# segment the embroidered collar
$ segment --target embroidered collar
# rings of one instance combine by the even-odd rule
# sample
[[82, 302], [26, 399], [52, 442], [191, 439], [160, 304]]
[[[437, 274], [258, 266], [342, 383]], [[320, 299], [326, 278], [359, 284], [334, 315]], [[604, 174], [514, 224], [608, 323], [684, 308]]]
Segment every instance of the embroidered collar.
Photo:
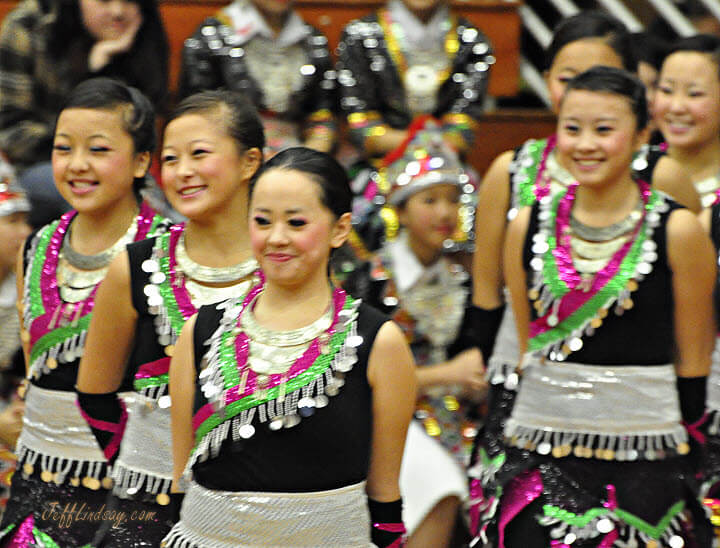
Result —
[[443, 5], [437, 8], [427, 23], [423, 23], [415, 14], [411, 12], [401, 0], [389, 0], [387, 7], [392, 19], [403, 28], [404, 35], [408, 42], [409, 47], [425, 49], [429, 40], [433, 41], [439, 45], [443, 44], [448, 30], [448, 26], [450, 19], [450, 13], [447, 5]]
[[256, 36], [261, 36], [274, 42], [280, 47], [288, 47], [302, 42], [311, 32], [308, 26], [294, 10], [290, 12], [284, 26], [279, 35], [275, 36], [262, 15], [252, 3], [246, 0], [237, 0], [229, 6], [223, 9], [221, 13], [230, 19], [240, 45], [246, 43]]
[[[403, 82], [408, 69], [408, 62], [406, 56], [408, 45], [404, 43], [406, 39], [405, 30], [399, 22], [394, 19], [393, 12], [386, 7], [378, 11], [378, 22], [382, 29], [385, 42], [390, 56]], [[459, 48], [459, 42], [456, 29], [458, 21], [454, 15], [448, 15], [444, 24], [445, 28], [444, 49], [449, 61], [447, 68], [439, 72], [437, 76], [438, 83], [444, 82], [449, 76], [453, 60]]]

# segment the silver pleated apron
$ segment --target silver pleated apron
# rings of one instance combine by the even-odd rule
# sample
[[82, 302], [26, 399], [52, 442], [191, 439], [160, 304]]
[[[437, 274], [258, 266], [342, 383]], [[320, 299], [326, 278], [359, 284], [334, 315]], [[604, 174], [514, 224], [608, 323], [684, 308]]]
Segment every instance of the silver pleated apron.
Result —
[[29, 385], [26, 395], [22, 431], [18, 440], [16, 450], [20, 462], [27, 462], [33, 465], [40, 461], [41, 469], [60, 473], [60, 479], [64, 479], [65, 475], [74, 464], [84, 463], [88, 468], [87, 474], [92, 477], [97, 477], [103, 464], [107, 462], [90, 428], [81, 414], [76, 404], [77, 394], [73, 391], [48, 390], [34, 385]]
[[187, 548], [227, 548], [284, 547], [369, 548], [374, 546], [370, 540], [370, 520], [364, 482], [329, 491], [297, 493], [235, 492], [210, 490], [191, 481], [184, 499], [179, 521], [163, 541], [162, 547]]
[[589, 365], [566, 362], [540, 362], [531, 359], [524, 369], [519, 391], [512, 414], [505, 427], [505, 435], [512, 445], [546, 453], [557, 447], [594, 447], [615, 453], [609, 460], [628, 460], [661, 458], [667, 448], [686, 452], [687, 434], [681, 423], [674, 365], [642, 366], [629, 365], [623, 366]]
[[137, 393], [133, 393], [125, 399], [128, 411], [128, 420], [118, 458], [113, 467], [114, 492], [120, 496], [126, 496], [141, 489], [152, 494], [169, 492], [173, 475], [173, 465], [170, 408], [159, 408], [155, 399]]
[[519, 346], [514, 315], [507, 291], [506, 292], [506, 305], [496, 339], [493, 353], [487, 363], [486, 380], [492, 384], [499, 384], [504, 383], [508, 375], [514, 371], [520, 362], [520, 355]]
[[708, 428], [709, 433], [713, 435], [720, 433], [720, 335], [718, 335], [712, 358], [712, 364], [707, 386], [707, 397], [706, 406], [708, 411], [712, 412], [711, 417], [711, 421]]

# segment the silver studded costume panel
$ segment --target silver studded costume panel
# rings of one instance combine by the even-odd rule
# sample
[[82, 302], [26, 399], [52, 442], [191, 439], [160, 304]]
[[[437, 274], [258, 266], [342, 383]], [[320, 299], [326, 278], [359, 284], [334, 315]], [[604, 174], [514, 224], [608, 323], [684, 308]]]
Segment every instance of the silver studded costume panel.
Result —
[[299, 493], [234, 492], [209, 490], [195, 483], [191, 483], [184, 500], [179, 521], [166, 538], [163, 545], [168, 548], [189, 548], [193, 547], [214, 548], [292, 547], [369, 548], [375, 546], [370, 541], [370, 521], [364, 482], [330, 491]]

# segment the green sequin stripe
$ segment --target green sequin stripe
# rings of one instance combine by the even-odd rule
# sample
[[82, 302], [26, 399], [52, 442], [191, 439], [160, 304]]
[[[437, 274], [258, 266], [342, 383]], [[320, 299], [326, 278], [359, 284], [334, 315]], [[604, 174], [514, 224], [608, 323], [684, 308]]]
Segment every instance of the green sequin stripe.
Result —
[[[351, 326], [350, 324], [344, 331], [335, 334], [331, 337], [329, 354], [320, 354], [313, 364], [306, 370], [294, 378], [287, 381], [284, 388], [286, 395], [311, 383], [324, 374], [331, 364], [333, 359], [344, 343]], [[199, 426], [196, 432], [196, 448], [204, 436], [225, 421], [239, 414], [243, 411], [278, 398], [281, 384], [267, 390], [267, 395], [265, 399], [259, 400], [252, 394], [231, 403], [223, 408], [223, 419], [215, 412]], [[226, 389], [238, 384], [228, 385], [226, 380]], [[237, 368], [235, 364], [234, 368], [237, 376]], [[347, 301], [351, 300], [348, 295]]]
[[168, 373], [157, 376], [139, 379], [135, 380], [133, 384], [135, 389], [139, 391], [146, 388], [154, 386], [163, 386], [169, 384], [169, 375]]
[[38, 236], [38, 242], [36, 248], [27, 282], [30, 286], [30, 310], [29, 310], [31, 318], [37, 318], [45, 313], [42, 296], [42, 292], [40, 289], [43, 269], [46, 258], [46, 254], [50, 241], [61, 220], [57, 220], [44, 228]]
[[9, 524], [5, 529], [0, 532], [0, 539], [4, 538], [7, 533], [8, 533], [16, 527], [16, 524]]
[[[593, 318], [601, 308], [607, 304], [612, 298], [617, 296], [634, 274], [638, 256], [642, 250], [642, 243], [646, 240], [644, 228], [634, 243], [630, 251], [621, 264], [618, 273], [603, 286], [598, 292], [576, 311], [559, 323], [556, 327], [537, 335], [529, 340], [528, 345], [530, 351], [539, 350], [547, 345], [564, 338]], [[556, 282], [567, 288], [562, 280], [558, 278]]]
[[169, 241], [171, 232], [166, 232], [158, 237], [158, 242], [161, 248], [164, 252], [163, 256], [158, 259], [161, 271], [168, 273], [165, 280], [157, 286], [165, 304], [167, 314], [171, 322], [172, 328], [176, 336], [179, 335], [185, 320], [175, 298], [174, 292], [171, 286], [171, 278], [169, 274]]
[[576, 528], [584, 528], [594, 519], [598, 517], [610, 514], [615, 516], [625, 523], [656, 540], [660, 539], [672, 520], [684, 510], [685, 506], [685, 501], [679, 501], [674, 504], [660, 520], [657, 525], [653, 525], [627, 511], [620, 509], [611, 510], [607, 508], [593, 508], [581, 515], [570, 512], [556, 506], [550, 505], [543, 505], [544, 516], [555, 518]]
[[504, 463], [506, 459], [506, 455], [504, 452], [497, 455], [496, 457], [492, 458], [488, 455], [484, 448], [481, 448], [479, 452], [480, 459], [482, 464], [484, 468], [490, 468], [499, 469]]
[[[233, 330], [225, 330], [221, 336], [219, 352], [220, 366], [224, 381], [224, 388], [227, 390], [240, 384], [240, 375], [237, 360], [235, 341], [235, 335], [233, 335]], [[347, 330], [342, 334], [336, 333], [331, 339], [331, 352], [325, 356], [333, 356], [344, 341]], [[349, 295], [346, 295], [343, 311], [352, 308], [354, 300]], [[338, 336], [343, 337], [338, 346], [334, 344]], [[311, 369], [323, 355], [321, 354], [311, 368]], [[277, 386], [268, 392], [269, 395], [273, 390], [277, 390]]]
[[44, 352], [48, 351], [52, 348], [61, 344], [66, 340], [70, 339], [74, 336], [88, 330], [92, 313], [83, 316], [79, 319], [77, 325], [68, 325], [54, 329], [39, 339], [32, 347], [30, 357], [30, 364], [34, 363]]
[[[634, 274], [642, 250], [642, 246], [647, 237], [647, 225], [644, 224], [630, 250], [622, 262], [616, 275], [605, 284], [598, 292], [576, 311], [566, 318], [557, 326], [530, 339], [528, 345], [530, 351], [540, 350], [549, 344], [562, 339], [594, 317], [599, 309], [606, 305], [608, 301], [617, 296]], [[549, 249], [545, 254], [543, 269], [545, 281], [555, 298], [562, 298], [569, 290], [566, 284], [560, 277], [552, 251], [556, 245], [555, 235], [548, 238]], [[648, 211], [653, 208], [658, 197], [653, 190], [647, 206]], [[558, 196], [556, 200], [562, 197]]]
[[155, 214], [153, 218], [151, 225], [148, 230], [147, 237], [152, 237], [152, 236], [157, 229], [159, 225], [160, 225], [164, 222], [165, 218], [159, 214]]
[[526, 144], [528, 154], [534, 160], [530, 166], [521, 166], [521, 171], [524, 176], [524, 181], [519, 183], [516, 192], [518, 207], [533, 205], [536, 201], [535, 188], [536, 181], [543, 153], [547, 145], [547, 139], [542, 139]]

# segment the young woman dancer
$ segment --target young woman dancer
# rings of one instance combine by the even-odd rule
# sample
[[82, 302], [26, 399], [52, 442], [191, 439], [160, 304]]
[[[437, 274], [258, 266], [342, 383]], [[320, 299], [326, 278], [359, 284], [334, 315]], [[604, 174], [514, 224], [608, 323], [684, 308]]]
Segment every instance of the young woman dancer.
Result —
[[62, 521], [57, 515], [65, 506], [76, 504], [101, 510], [111, 483], [107, 461], [76, 406], [74, 386], [99, 283], [105, 276], [110, 262], [128, 243], [141, 240], [152, 234], [163, 221], [145, 204], [138, 204], [138, 190], [143, 184], [156, 142], [154, 111], [149, 101], [139, 91], [113, 80], [101, 78], [85, 81], [71, 93], [59, 115], [55, 131], [52, 160], [54, 176], [59, 192], [75, 209], [30, 237], [17, 264], [18, 294], [28, 382], [23, 429], [17, 447], [19, 470], [13, 479], [10, 497], [1, 530], [12, 546], [48, 545], [79, 546], [91, 541], [97, 524], [86, 520]]
[[[478, 490], [481, 472], [488, 467], [490, 460], [500, 454], [503, 423], [512, 404], [517, 378], [512, 372], [519, 358], [511, 307], [505, 307], [504, 285], [502, 279], [502, 249], [508, 221], [516, 215], [519, 208], [533, 204], [539, 198], [565, 188], [574, 179], [556, 152], [557, 137], [553, 135], [545, 139], [531, 139], [515, 151], [508, 151], [495, 160], [486, 174], [479, 192], [476, 231], [485, 236], [477, 242], [473, 262], [473, 312], [483, 359], [488, 368], [487, 377], [491, 384], [488, 416], [478, 442], [479, 450], [472, 460], [478, 465], [470, 468], [472, 493], [471, 522], [477, 518], [478, 505], [489, 504], [489, 499]], [[547, 61], [546, 78], [554, 112], [558, 111], [560, 101], [568, 80], [594, 65], [602, 65], [634, 70], [634, 59], [628, 33], [622, 24], [610, 16], [599, 12], [584, 12], [561, 22], [546, 53]], [[673, 160], [664, 157], [660, 151], [656, 149], [644, 156], [634, 165], [635, 169], [651, 178], [654, 186], [666, 191], [682, 203], [699, 211], [700, 204], [688, 178]]]
[[720, 202], [720, 107], [720, 38], [709, 35], [699, 35], [682, 39], [675, 43], [663, 63], [654, 100], [653, 110], [656, 123], [667, 144], [667, 156], [681, 163], [690, 176], [705, 209]]
[[494, 478], [500, 495], [497, 530], [500, 547], [545, 547], [553, 543], [587, 547], [640, 543], [664, 546], [710, 546], [709, 524], [697, 501], [689, 442], [698, 437], [697, 422], [704, 416], [705, 388], [713, 342], [712, 292], [716, 271], [712, 244], [694, 215], [631, 174], [631, 157], [647, 136], [647, 111], [643, 84], [626, 72], [607, 67], [594, 67], [570, 81], [559, 110], [557, 151], [578, 181], [522, 210], [509, 227], [504, 262], [523, 358], [520, 368], [522, 379], [512, 413], [505, 426], [505, 460]]
[[186, 465], [192, 476], [178, 522], [165, 540], [165, 546], [401, 546], [403, 530], [398, 479], [405, 435], [415, 401], [415, 376], [411, 353], [399, 328], [382, 315], [329, 283], [328, 261], [331, 250], [343, 244], [350, 230], [351, 191], [344, 170], [331, 156], [304, 148], [293, 148], [280, 152], [261, 168], [251, 188], [250, 233], [253, 249], [266, 277], [264, 286], [255, 286], [245, 299], [230, 301], [223, 307], [205, 307], [184, 326], [170, 370], [175, 478], [179, 480]]
[[293, 7], [294, 1], [262, 0], [235, 0], [211, 17], [202, 22], [195, 33], [185, 41], [180, 86], [181, 97], [203, 90], [224, 88], [238, 91], [249, 97], [261, 114], [266, 135], [267, 151], [273, 153], [290, 146], [303, 145], [329, 153], [337, 142], [337, 129], [334, 115], [336, 108], [336, 74], [333, 68], [327, 38], [318, 30], [304, 22]]
[[116, 392], [135, 390], [128, 401], [127, 427], [113, 468], [114, 494], [108, 505], [129, 515], [153, 512], [157, 519], [151, 523], [130, 520], [108, 528], [102, 546], [158, 545], [173, 524], [174, 509], [169, 500], [172, 477], [172, 452], [170, 432], [170, 403], [167, 389], [168, 371], [173, 349], [184, 322], [201, 306], [244, 295], [257, 281], [258, 262], [252, 257], [247, 226], [249, 180], [262, 163], [263, 129], [254, 107], [236, 92], [210, 91], [187, 97], [172, 114], [166, 128], [162, 150], [163, 188], [173, 208], [188, 219], [186, 224], [173, 226], [166, 234], [137, 243], [115, 259], [99, 292], [78, 379], [79, 403], [107, 453], [118, 448], [112, 429], [121, 430], [126, 417], [124, 407]]

